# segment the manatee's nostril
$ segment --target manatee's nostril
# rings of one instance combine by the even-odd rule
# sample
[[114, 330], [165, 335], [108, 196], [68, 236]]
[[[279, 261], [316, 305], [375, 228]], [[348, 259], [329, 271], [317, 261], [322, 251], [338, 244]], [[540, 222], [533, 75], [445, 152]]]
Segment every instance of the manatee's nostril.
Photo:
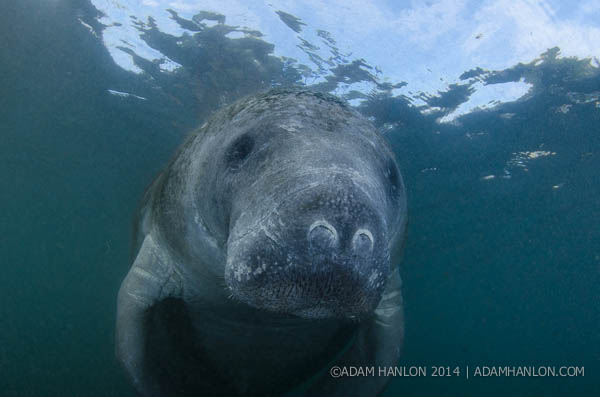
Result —
[[354, 235], [352, 242], [353, 248], [355, 252], [360, 253], [367, 253], [372, 251], [374, 242], [373, 235], [369, 230], [365, 229], [358, 229]]
[[316, 221], [311, 225], [309, 229], [308, 238], [312, 246], [318, 249], [327, 249], [332, 247], [336, 244], [337, 238], [337, 232], [335, 228], [326, 221]]

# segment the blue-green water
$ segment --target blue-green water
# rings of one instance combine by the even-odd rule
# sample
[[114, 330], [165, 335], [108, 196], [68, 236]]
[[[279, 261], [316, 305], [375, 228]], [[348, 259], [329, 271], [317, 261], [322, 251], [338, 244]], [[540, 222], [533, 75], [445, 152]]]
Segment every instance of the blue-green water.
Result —
[[[231, 40], [216, 28], [200, 31], [193, 47], [176, 47], [176, 38], [149, 30], [146, 39], [185, 67], [183, 72], [165, 74], [148, 61], [136, 59], [145, 73], [136, 75], [117, 67], [102, 43], [77, 20], [82, 18], [92, 25], [98, 12], [86, 1], [58, 2], [29, 0], [4, 4], [0, 20], [0, 207], [0, 395], [17, 396], [60, 395], [86, 396], [131, 395], [132, 391], [114, 358], [113, 337], [117, 290], [130, 264], [129, 245], [133, 212], [139, 197], [191, 128], [201, 123], [211, 111], [244, 95], [276, 85], [304, 84], [304, 77], [273, 55], [271, 45], [259, 40]], [[401, 273], [404, 285], [406, 337], [402, 364], [450, 367], [516, 365], [585, 367], [584, 377], [395, 378], [385, 396], [470, 395], [600, 396], [600, 115], [600, 73], [584, 59], [556, 57], [550, 49], [541, 64], [527, 63], [481, 77], [488, 82], [527, 80], [534, 88], [521, 100], [461, 117], [459, 123], [437, 123], [437, 114], [423, 115], [407, 100], [382, 91], [371, 95], [359, 108], [383, 130], [398, 155], [409, 197], [409, 229]], [[429, 104], [453, 109], [470, 93], [457, 88]], [[147, 99], [114, 96], [106, 91], [117, 87]], [[358, 69], [351, 67], [336, 72], [356, 78]]]

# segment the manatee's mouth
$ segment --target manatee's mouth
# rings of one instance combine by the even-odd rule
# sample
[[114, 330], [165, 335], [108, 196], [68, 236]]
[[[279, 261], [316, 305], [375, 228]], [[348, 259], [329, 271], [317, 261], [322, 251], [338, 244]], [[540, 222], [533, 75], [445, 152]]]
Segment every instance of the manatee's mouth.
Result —
[[311, 318], [318, 319], [332, 317], [333, 313], [330, 309], [324, 307], [318, 306], [312, 306], [314, 307], [309, 307], [297, 310], [291, 314], [293, 314], [299, 317], [306, 318]]
[[281, 314], [287, 314], [306, 319], [322, 319], [333, 318], [349, 320], [360, 320], [371, 316], [381, 297], [384, 287], [384, 282], [375, 282], [374, 271], [371, 266], [350, 267], [336, 263], [330, 263], [322, 268], [314, 268], [307, 264], [276, 266], [271, 263], [263, 267], [238, 263], [237, 266], [229, 266], [235, 269], [248, 269], [248, 272], [232, 271], [226, 274], [226, 282], [232, 298], [251, 307]]
[[351, 321], [359, 321], [365, 318], [369, 317], [373, 314], [374, 306], [361, 304], [343, 304], [341, 303], [333, 305], [327, 302], [318, 302], [306, 303], [298, 300], [295, 304], [290, 304], [288, 298], [288, 305], [283, 305], [276, 303], [276, 300], [270, 301], [245, 294], [231, 291], [231, 295], [234, 300], [247, 305], [253, 308], [284, 315], [310, 320], [337, 319]]
[[332, 318], [340, 318], [351, 321], [359, 321], [364, 318], [370, 315], [370, 312], [355, 314], [346, 313], [346, 314], [342, 316], [336, 315], [335, 311], [323, 306], [315, 305], [296, 310], [289, 314], [291, 314], [299, 318], [308, 319], [312, 319], [316, 320]]
[[385, 252], [378, 251], [377, 255], [363, 256], [352, 254], [331, 253], [327, 255], [312, 256], [300, 251], [291, 250], [286, 246], [278, 244], [273, 238], [266, 238], [260, 232], [259, 236], [249, 235], [242, 239], [236, 241], [228, 247], [227, 261], [224, 274], [226, 285], [232, 298], [251, 307], [281, 314], [287, 314], [306, 319], [331, 319], [361, 320], [372, 315], [382, 295], [389, 270], [389, 255]]

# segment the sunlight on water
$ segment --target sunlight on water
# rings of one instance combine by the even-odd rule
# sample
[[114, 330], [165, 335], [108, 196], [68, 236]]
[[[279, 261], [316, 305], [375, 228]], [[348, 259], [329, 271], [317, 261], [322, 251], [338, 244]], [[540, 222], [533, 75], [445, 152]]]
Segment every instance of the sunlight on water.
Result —
[[[172, 71], [181, 66], [158, 51], [139, 35], [148, 27], [150, 17], [160, 31], [177, 36], [191, 34], [202, 26], [210, 27], [216, 24], [215, 20], [193, 18], [201, 11], [223, 16], [219, 23], [262, 33], [261, 39], [275, 45], [273, 55], [295, 60], [298, 66], [311, 71], [311, 77], [304, 83], [313, 84], [323, 83], [336, 66], [363, 59], [369, 67], [362, 70], [371, 74], [374, 81], [395, 84], [408, 82], [393, 90], [394, 95], [406, 96], [420, 106], [420, 97], [450, 90], [463, 72], [477, 68], [496, 70], [506, 69], [519, 63], [529, 63], [549, 48], [560, 47], [562, 56], [588, 58], [596, 65], [600, 51], [600, 29], [586, 17], [597, 10], [590, 1], [578, 3], [564, 18], [555, 10], [561, 8], [561, 3], [553, 1], [535, 2], [526, 1], [490, 0], [474, 6], [472, 2], [446, 0], [402, 7], [383, 1], [370, 3], [333, 1], [327, 3], [307, 1], [299, 2], [279, 1], [255, 4], [251, 7], [241, 2], [149, 1], [139, 2], [93, 0], [94, 5], [106, 14], [99, 21], [108, 26], [102, 32], [104, 42], [115, 60], [122, 67], [140, 74], [141, 70], [133, 61], [132, 52], [145, 59], [158, 62], [162, 70]], [[528, 91], [516, 82], [492, 87], [473, 86], [475, 93], [457, 109], [440, 119], [447, 122], [474, 109], [482, 109], [499, 103], [517, 100]], [[363, 87], [339, 87], [332, 91], [337, 94], [351, 88], [366, 95], [375, 88], [373, 83], [362, 82]], [[173, 15], [195, 21], [194, 26], [177, 24]], [[227, 37], [242, 38], [249, 34], [234, 30]], [[350, 98], [355, 105], [361, 102], [362, 98]], [[280, 15], [289, 15], [288, 20]]]

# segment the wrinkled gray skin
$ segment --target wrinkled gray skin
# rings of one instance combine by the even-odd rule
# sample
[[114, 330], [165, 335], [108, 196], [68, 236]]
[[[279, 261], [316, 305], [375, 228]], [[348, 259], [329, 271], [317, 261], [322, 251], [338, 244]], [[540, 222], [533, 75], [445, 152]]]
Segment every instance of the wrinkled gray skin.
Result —
[[207, 395], [280, 395], [291, 390], [303, 390], [310, 395], [366, 396], [381, 393], [389, 379], [384, 377], [334, 378], [329, 375], [330, 366], [391, 366], [397, 363], [403, 338], [403, 317], [400, 279], [397, 268], [406, 225], [406, 203], [403, 183], [392, 150], [369, 122], [334, 97], [299, 91], [273, 91], [240, 101], [218, 113], [187, 140], [166, 170], [156, 179], [143, 198], [135, 233], [137, 256], [119, 291], [116, 344], [117, 355], [137, 390], [144, 395], [180, 395], [200, 393]]

